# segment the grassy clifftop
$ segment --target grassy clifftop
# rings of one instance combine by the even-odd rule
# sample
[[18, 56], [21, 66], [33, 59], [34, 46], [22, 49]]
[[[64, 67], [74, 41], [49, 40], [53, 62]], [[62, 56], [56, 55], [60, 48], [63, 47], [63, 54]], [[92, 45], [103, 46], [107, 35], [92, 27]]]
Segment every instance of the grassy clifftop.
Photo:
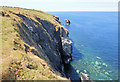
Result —
[[[62, 27], [58, 20], [57, 22], [57, 17], [50, 14], [44, 12], [31, 9], [25, 9], [9, 7], [1, 7], [2, 11], [1, 14], [0, 19], [2, 19], [2, 31], [1, 36], [2, 46], [0, 46], [2, 49], [2, 63], [2, 67], [0, 70], [2, 70], [2, 79], [8, 79], [27, 80], [47, 80], [51, 79], [56, 80], [68, 80], [65, 78], [61, 77], [60, 73], [57, 70], [59, 65], [55, 66], [62, 60], [59, 60], [58, 50], [55, 49], [57, 48], [53, 46], [57, 45], [57, 42], [53, 39], [57, 39], [57, 31], [58, 31], [60, 27]], [[63, 27], [66, 33], [69, 32]], [[47, 28], [48, 25], [51, 28]], [[56, 44], [52, 44], [55, 43], [56, 42]], [[51, 61], [52, 63], [52, 64], [50, 63]], [[53, 37], [55, 37], [56, 35], [56, 38]], [[48, 44], [47, 42], [48, 40]], [[52, 58], [51, 56], [52, 54]]]

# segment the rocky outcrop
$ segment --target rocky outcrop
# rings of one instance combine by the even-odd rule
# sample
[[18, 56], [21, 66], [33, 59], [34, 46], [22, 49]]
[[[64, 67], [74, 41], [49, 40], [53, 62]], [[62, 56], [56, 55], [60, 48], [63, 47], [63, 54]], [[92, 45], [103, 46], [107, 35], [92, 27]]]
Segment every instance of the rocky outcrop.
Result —
[[70, 20], [66, 19], [65, 20], [65, 25], [70, 25]]
[[[60, 23], [59, 18], [56, 16], [51, 15], [41, 11], [30, 10], [22, 9], [12, 8], [7, 8], [5, 7], [6, 10], [3, 11], [10, 16], [6, 17], [7, 18], [10, 18], [10, 21], [13, 21], [9, 23], [13, 26], [14, 30], [18, 33], [15, 35], [19, 40], [13, 39], [15, 40], [13, 44], [16, 46], [17, 45], [19, 46], [12, 49], [15, 51], [15, 50], [22, 53], [21, 54], [23, 56], [27, 54], [28, 56], [32, 56], [34, 55], [40, 58], [40, 59], [44, 59], [52, 70], [54, 70], [56, 74], [60, 74], [63, 76], [65, 76], [64, 71], [64, 63], [67, 64], [72, 60], [72, 44], [71, 40], [69, 40], [68, 34], [69, 34], [67, 29], [63, 27]], [[26, 67], [30, 69], [32, 69], [31, 64], [27, 64]], [[2, 17], [5, 18], [5, 16], [5, 14], [3, 13], [0, 14], [4, 16]], [[18, 47], [23, 48], [19, 50]], [[20, 43], [20, 39], [22, 41], [21, 43]], [[19, 43], [20, 45], [19, 45], [15, 43]], [[23, 54], [24, 50], [25, 52], [25, 54]], [[23, 45], [25, 46], [20, 46]], [[20, 51], [23, 50], [22, 52]], [[13, 30], [12, 32], [14, 32]]]
[[55, 16], [52, 17], [56, 20], [54, 21], [56, 21], [60, 24], [62, 23], [59, 21], [59, 17]]
[[6, 13], [6, 12], [1, 11], [0, 13], [0, 17], [1, 16], [5, 17], [3, 16], [7, 17], [11, 17], [7, 14]]
[[[42, 56], [46, 59], [47, 59], [48, 63], [49, 61], [51, 65], [52, 65], [54, 69], [58, 70], [59, 72], [63, 74], [64, 70], [64, 68], [63, 63], [68, 64], [72, 59], [72, 55], [71, 57], [72, 51], [72, 43], [69, 39], [68, 34], [68, 30], [66, 29], [62, 26], [58, 25], [59, 26], [59, 30], [57, 32], [55, 26], [51, 23], [38, 17], [35, 17], [35, 18], [38, 22], [38, 23], [30, 18], [28, 18], [25, 16], [19, 13], [20, 14], [15, 14], [18, 16], [22, 18], [26, 25], [26, 26], [28, 29], [31, 35], [31, 39], [28, 35], [28, 38], [27, 38], [23, 40], [27, 41], [26, 39], [30, 39], [31, 42], [30, 43], [34, 46], [35, 46], [38, 51], [42, 54], [40, 57]], [[55, 16], [54, 16], [53, 17], [60, 25], [59, 18]], [[34, 26], [32, 23], [36, 24], [38, 26]], [[23, 27], [24, 25], [25, 27], [24, 23], [21, 23]], [[37, 44], [32, 44], [33, 42], [33, 41]], [[30, 28], [31, 27], [33, 28]], [[27, 33], [27, 30], [26, 31]]]
[[69, 40], [68, 33], [69, 35], [68, 31], [66, 31], [62, 26], [60, 29], [60, 35], [62, 42], [62, 57], [65, 64], [69, 64], [72, 59], [72, 42], [73, 41]]
[[72, 59], [72, 41], [67, 38], [62, 38], [62, 43], [63, 53], [63, 57], [64, 55], [63, 59], [65, 63], [65, 64], [69, 64]]
[[1, 16], [5, 16], [5, 14], [2, 10], [0, 13]]
[[80, 74], [81, 76], [81, 81], [83, 82], [87, 82], [85, 81], [89, 82], [93, 82], [89, 79], [91, 78], [88, 76], [89, 75], [81, 72]]

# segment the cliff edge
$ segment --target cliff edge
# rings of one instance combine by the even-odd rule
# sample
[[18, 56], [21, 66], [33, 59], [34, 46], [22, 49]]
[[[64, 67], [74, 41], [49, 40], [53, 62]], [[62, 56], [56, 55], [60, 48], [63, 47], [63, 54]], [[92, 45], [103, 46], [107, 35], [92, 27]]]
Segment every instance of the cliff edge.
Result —
[[69, 40], [68, 34], [69, 34], [67, 29], [62, 26], [59, 20], [59, 18], [53, 15], [40, 11], [32, 9], [26, 9], [11, 7], [2, 7], [1, 6], [0, 19], [2, 19], [2, 31], [1, 35], [2, 43], [2, 69], [1, 67], [2, 73], [2, 79], [4, 80], [8, 79], [27, 80], [37, 80], [50, 79], [57, 80], [68, 80], [63, 76], [65, 76], [64, 71], [64, 64], [68, 64], [72, 59], [72, 55], [71, 57], [72, 51], [72, 44], [71, 40]]

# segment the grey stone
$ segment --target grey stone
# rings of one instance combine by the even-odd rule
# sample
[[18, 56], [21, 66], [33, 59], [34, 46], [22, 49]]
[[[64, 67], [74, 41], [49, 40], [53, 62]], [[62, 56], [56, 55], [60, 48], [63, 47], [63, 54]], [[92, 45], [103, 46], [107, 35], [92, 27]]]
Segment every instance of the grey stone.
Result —
[[72, 59], [72, 41], [67, 38], [62, 38], [62, 46], [63, 50], [64, 60], [66, 64], [70, 63], [70, 62]]

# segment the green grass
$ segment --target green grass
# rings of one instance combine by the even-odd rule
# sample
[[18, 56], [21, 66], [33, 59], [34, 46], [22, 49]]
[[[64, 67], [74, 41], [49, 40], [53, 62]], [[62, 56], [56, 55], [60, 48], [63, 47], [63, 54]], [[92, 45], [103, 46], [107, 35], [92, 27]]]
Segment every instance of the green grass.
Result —
[[33, 9], [25, 9], [28, 10], [33, 11], [41, 13], [45, 13], [44, 12]]

